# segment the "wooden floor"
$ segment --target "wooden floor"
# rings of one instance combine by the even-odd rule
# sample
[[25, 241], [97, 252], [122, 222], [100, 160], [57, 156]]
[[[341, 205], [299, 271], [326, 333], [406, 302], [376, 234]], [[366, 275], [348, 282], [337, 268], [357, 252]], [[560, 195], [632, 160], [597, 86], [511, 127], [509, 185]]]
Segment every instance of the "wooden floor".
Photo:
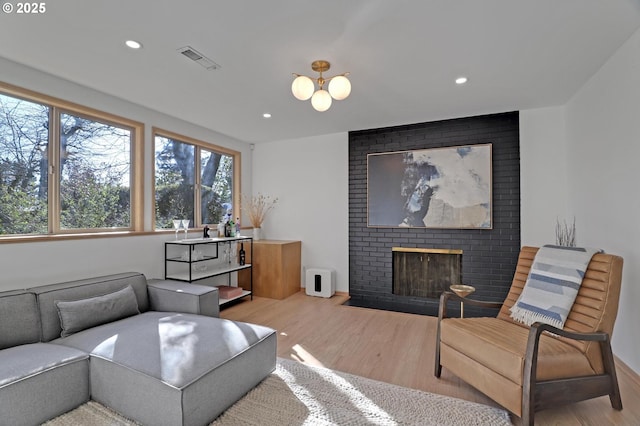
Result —
[[[403, 386], [497, 406], [495, 403], [444, 369], [440, 380], [433, 376], [435, 332], [437, 318], [417, 315], [345, 306], [341, 305], [348, 297], [344, 295], [336, 295], [329, 299], [307, 296], [303, 291], [283, 300], [254, 297], [253, 302], [248, 299], [221, 311], [220, 317], [270, 326], [278, 331], [278, 356]], [[559, 408], [536, 413], [536, 425], [640, 425], [640, 379], [627, 367], [618, 362], [617, 368], [624, 409], [620, 412], [612, 409], [608, 397], [602, 397]], [[512, 416], [514, 424], [520, 424], [519, 418]]]

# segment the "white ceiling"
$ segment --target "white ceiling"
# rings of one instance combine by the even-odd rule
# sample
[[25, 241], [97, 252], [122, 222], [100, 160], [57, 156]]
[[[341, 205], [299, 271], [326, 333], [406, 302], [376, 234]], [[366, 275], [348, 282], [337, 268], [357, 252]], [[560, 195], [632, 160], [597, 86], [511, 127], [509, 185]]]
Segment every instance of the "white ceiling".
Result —
[[[327, 0], [316, 2], [297, 0], [189, 0], [185, 1], [149, 0], [59, 0], [46, 2], [46, 13], [39, 15], [0, 14], [0, 56], [251, 143], [301, 137], [564, 104], [640, 26], [640, 0]], [[314, 76], [309, 64], [315, 59], [327, 59], [333, 66], [326, 76], [349, 71], [352, 84], [351, 97], [337, 102], [325, 113], [316, 112], [308, 102], [297, 101], [290, 93], [293, 72]], [[211, 72], [179, 54], [176, 50], [188, 44], [222, 66]], [[134, 52], [123, 45], [126, 38], [141, 41], [145, 48]], [[464, 74], [470, 81], [458, 87], [453, 80]], [[271, 119], [262, 118], [264, 111], [273, 114]]]

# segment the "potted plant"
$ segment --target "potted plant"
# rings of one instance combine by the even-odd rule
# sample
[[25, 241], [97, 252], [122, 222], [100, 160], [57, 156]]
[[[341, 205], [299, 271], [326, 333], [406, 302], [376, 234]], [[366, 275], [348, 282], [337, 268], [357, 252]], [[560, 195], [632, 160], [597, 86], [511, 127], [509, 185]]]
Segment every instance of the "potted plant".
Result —
[[575, 247], [576, 245], [576, 231], [575, 218], [574, 216], [573, 223], [569, 226], [565, 220], [562, 224], [557, 218], [556, 225], [556, 245], [560, 246]]

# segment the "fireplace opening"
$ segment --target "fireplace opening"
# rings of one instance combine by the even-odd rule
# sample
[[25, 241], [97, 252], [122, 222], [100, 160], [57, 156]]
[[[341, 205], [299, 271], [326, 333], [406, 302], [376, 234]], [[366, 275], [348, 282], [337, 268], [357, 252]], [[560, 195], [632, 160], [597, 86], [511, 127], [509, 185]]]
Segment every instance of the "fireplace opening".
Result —
[[394, 295], [419, 297], [424, 298], [439, 298], [442, 292], [449, 289], [451, 284], [460, 284], [462, 280], [461, 274], [462, 250], [450, 249], [392, 247], [392, 291]]

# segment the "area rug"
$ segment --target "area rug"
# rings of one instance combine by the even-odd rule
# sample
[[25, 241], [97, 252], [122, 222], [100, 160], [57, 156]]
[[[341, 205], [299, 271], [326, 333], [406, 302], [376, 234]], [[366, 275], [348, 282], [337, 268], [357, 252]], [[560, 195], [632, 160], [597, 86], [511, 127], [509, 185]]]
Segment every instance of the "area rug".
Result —
[[[324, 368], [309, 366], [296, 362], [278, 358], [276, 371], [213, 422], [212, 426], [254, 425], [259, 426], [304, 425], [422, 425], [454, 426], [467, 425], [511, 425], [508, 413], [500, 409], [459, 399], [406, 388]], [[137, 424], [93, 401], [46, 423], [45, 426], [131, 426]]]

